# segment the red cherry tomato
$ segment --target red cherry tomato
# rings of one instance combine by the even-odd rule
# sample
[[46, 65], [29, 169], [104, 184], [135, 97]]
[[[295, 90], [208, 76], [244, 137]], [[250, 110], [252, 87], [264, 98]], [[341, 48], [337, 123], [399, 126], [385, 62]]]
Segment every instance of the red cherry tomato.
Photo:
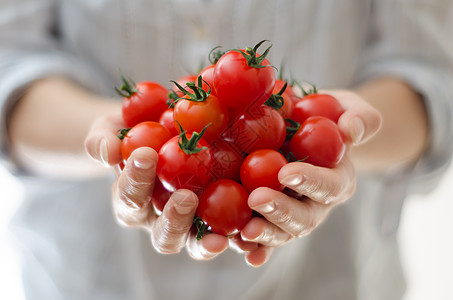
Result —
[[239, 171], [244, 157], [240, 149], [233, 143], [225, 140], [220, 139], [215, 141], [210, 145], [213, 155], [213, 162], [212, 166], [213, 178], [218, 179], [225, 178], [234, 180], [239, 182], [240, 178]]
[[168, 90], [163, 86], [157, 82], [147, 81], [140, 82], [135, 85], [123, 78], [123, 86], [117, 90], [123, 97], [122, 111], [123, 119], [128, 127], [132, 127], [137, 124], [146, 121], [158, 121], [160, 116], [168, 107], [167, 101], [168, 97]]
[[296, 101], [291, 119], [295, 121], [300, 123], [304, 122], [308, 118], [314, 116], [322, 116], [328, 118], [336, 123], [341, 115], [344, 111], [344, 109], [336, 98], [330, 95], [326, 94], [313, 93], [305, 96], [297, 101]]
[[343, 137], [337, 125], [331, 120], [324, 117], [310, 117], [305, 121], [291, 139], [289, 143], [290, 152], [294, 155], [297, 160], [303, 160], [308, 163], [318, 166], [332, 168], [342, 159], [346, 149]]
[[[215, 66], [214, 73], [214, 84], [217, 96], [226, 106], [235, 110], [240, 109], [244, 110], [254, 106], [263, 104], [270, 96], [275, 83], [275, 71], [266, 58], [262, 62], [258, 62], [260, 57], [256, 52], [258, 44], [254, 49], [238, 50], [232, 50], [226, 53], [220, 58]], [[248, 61], [240, 52], [249, 54], [252, 58]]]
[[210, 142], [220, 137], [220, 136], [228, 126], [228, 113], [226, 108], [219, 100], [216, 96], [210, 95], [203, 101], [193, 101], [186, 99], [182, 99], [177, 102], [174, 108], [173, 117], [176, 129], [180, 131], [178, 123], [188, 132], [200, 132], [203, 128], [209, 124], [203, 137], [205, 141]]
[[179, 134], [179, 132], [175, 127], [173, 116], [173, 109], [168, 108], [170, 109], [165, 110], [160, 117], [159, 122], [162, 125], [167, 128], [170, 132], [172, 136], [175, 136]]
[[[178, 136], [173, 137], [162, 146], [159, 152], [159, 157], [156, 172], [159, 179], [167, 190], [171, 192], [183, 188], [191, 190], [198, 193], [208, 184], [212, 177], [211, 168], [212, 154], [207, 143], [202, 138], [192, 143], [193, 134], [188, 134], [186, 142], [182, 137]], [[191, 146], [196, 146], [197, 150]], [[189, 150], [186, 146], [190, 146]]]
[[225, 132], [225, 139], [233, 141], [242, 152], [249, 153], [261, 149], [271, 149], [278, 150], [282, 145], [285, 139], [286, 133], [286, 128], [284, 118], [274, 109], [267, 106], [260, 106], [249, 110], [249, 111], [237, 119], [233, 125]]
[[206, 187], [200, 199], [198, 208], [197, 209], [197, 214], [211, 229], [215, 233], [226, 236], [230, 236], [239, 232], [248, 222], [251, 219], [252, 211], [248, 205], [248, 198], [249, 194], [243, 186], [237, 182], [229, 179], [221, 179], [212, 182]]
[[134, 150], [140, 147], [148, 147], [152, 148], [158, 152], [164, 143], [168, 141], [172, 136], [169, 130], [157, 122], [147, 121], [138, 124], [131, 128], [127, 133], [122, 139], [121, 148], [121, 153], [124, 160], [127, 160], [131, 154]]
[[281, 168], [288, 163], [286, 160], [278, 151], [270, 149], [262, 149], [251, 153], [244, 160], [240, 169], [240, 176], [243, 186], [250, 192], [259, 187], [268, 187], [281, 192], [285, 187], [278, 181], [278, 173]]

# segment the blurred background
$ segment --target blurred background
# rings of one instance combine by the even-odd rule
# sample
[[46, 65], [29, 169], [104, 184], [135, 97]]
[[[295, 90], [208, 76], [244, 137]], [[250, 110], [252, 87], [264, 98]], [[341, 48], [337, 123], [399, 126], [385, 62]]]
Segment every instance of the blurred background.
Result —
[[[404, 300], [424, 300], [428, 299], [443, 300], [453, 300], [453, 185], [453, 167], [451, 167], [440, 183], [437, 189], [428, 196], [423, 197], [415, 196], [409, 198], [405, 205], [403, 212], [399, 235], [401, 247], [401, 255], [406, 273], [408, 288]], [[15, 251], [15, 238], [8, 233], [7, 224], [21, 200], [21, 193], [20, 186], [5, 170], [0, 167], [0, 197], [1, 201], [0, 212], [0, 299], [15, 300], [23, 300], [24, 296], [21, 288], [20, 273], [20, 260]]]

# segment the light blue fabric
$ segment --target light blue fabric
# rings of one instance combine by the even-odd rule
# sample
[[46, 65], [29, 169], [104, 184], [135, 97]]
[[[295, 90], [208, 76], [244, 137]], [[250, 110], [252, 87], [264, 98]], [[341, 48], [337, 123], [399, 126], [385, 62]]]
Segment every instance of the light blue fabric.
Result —
[[105, 95], [113, 95], [113, 86], [120, 83], [120, 71], [136, 80], [151, 79], [169, 85], [169, 81], [196, 69], [212, 47], [220, 45], [225, 49], [250, 46], [263, 39], [272, 40], [270, 60], [277, 67], [284, 58], [293, 78], [316, 83], [321, 88], [346, 88], [372, 77], [391, 74], [405, 79], [424, 96], [431, 127], [431, 142], [426, 154], [413, 169], [377, 178], [360, 176], [356, 197], [333, 211], [325, 223], [310, 236], [293, 242], [278, 249], [268, 264], [258, 270], [248, 267], [241, 256], [229, 250], [211, 262], [195, 262], [185, 254], [165, 256], [155, 253], [145, 233], [120, 227], [114, 221], [109, 199], [111, 179], [79, 181], [57, 181], [20, 174], [26, 190], [25, 200], [10, 226], [20, 242], [24, 259], [24, 284], [29, 299], [297, 299], [399, 299], [404, 290], [404, 281], [399, 264], [398, 247], [395, 236], [401, 207], [407, 192], [422, 186], [432, 188], [448, 165], [453, 145], [452, 127], [453, 85], [453, 2], [426, 0], [316, 0], [230, 0], [136, 0], [3, 0], [0, 4], [0, 143], [3, 161], [13, 169], [6, 131], [6, 124], [11, 108], [29, 84], [39, 78], [56, 74], [70, 77], [89, 88]]

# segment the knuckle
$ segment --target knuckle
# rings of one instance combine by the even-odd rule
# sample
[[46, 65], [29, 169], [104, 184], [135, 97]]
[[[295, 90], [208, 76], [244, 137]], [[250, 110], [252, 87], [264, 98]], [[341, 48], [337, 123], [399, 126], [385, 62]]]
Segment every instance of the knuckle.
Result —
[[182, 247], [181, 247], [173, 242], [171, 242], [167, 239], [159, 237], [155, 237], [153, 234], [152, 237], [151, 241], [154, 248], [158, 253], [163, 254], [176, 254], [181, 252]]
[[186, 226], [187, 225], [176, 224], [163, 216], [161, 216], [158, 227], [151, 236], [152, 243], [157, 252], [164, 254], [172, 254], [179, 253], [184, 246], [187, 238], [190, 227]]
[[130, 215], [123, 212], [117, 211], [115, 211], [115, 217], [118, 224], [124, 227], [136, 227], [138, 226], [138, 222], [132, 218], [131, 217]]
[[304, 227], [305, 227], [300, 221], [295, 218], [291, 210], [287, 207], [282, 207], [276, 210], [275, 211], [273, 217], [274, 218], [273, 223], [277, 225], [278, 227], [286, 229], [284, 230], [293, 237], [299, 235], [299, 232], [303, 231]]
[[147, 182], [140, 182], [136, 180], [129, 176], [125, 176], [124, 181], [120, 185], [118, 191], [118, 196], [121, 201], [126, 205], [133, 209], [139, 209], [140, 207], [139, 203], [147, 203], [150, 198], [150, 192], [152, 187], [151, 183]]

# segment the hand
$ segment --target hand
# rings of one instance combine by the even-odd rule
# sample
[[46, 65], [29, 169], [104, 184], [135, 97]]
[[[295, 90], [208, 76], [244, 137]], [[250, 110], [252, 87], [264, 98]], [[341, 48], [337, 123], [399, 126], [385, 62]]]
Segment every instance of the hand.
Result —
[[[201, 241], [196, 241], [196, 233], [191, 230], [198, 202], [197, 196], [189, 190], [177, 190], [170, 197], [161, 215], [156, 214], [151, 203], [151, 197], [155, 182], [158, 154], [151, 148], [144, 147], [135, 150], [126, 162], [123, 170], [117, 172], [117, 177], [112, 190], [112, 198], [115, 215], [119, 223], [125, 226], [143, 228], [149, 233], [152, 245], [157, 252], [167, 254], [180, 252], [185, 246], [193, 258], [199, 260], [205, 260], [213, 258], [228, 248], [228, 241], [226, 237], [215, 234], [206, 234]], [[101, 118], [94, 123], [85, 141], [86, 150], [92, 157], [107, 166], [112, 166], [120, 170], [117, 166], [122, 160], [120, 152], [121, 142], [116, 135], [118, 130], [125, 127], [120, 115]]]
[[295, 192], [296, 197], [292, 197], [280, 192], [265, 187], [256, 189], [250, 194], [248, 202], [250, 207], [261, 214], [264, 218], [257, 217], [252, 219], [241, 232], [241, 240], [260, 244], [257, 248], [246, 253], [246, 261], [253, 266], [259, 266], [265, 263], [270, 257], [274, 248], [282, 245], [293, 239], [308, 235], [325, 220], [332, 208], [346, 201], [354, 194], [356, 187], [356, 173], [351, 158], [350, 151], [352, 146], [361, 144], [368, 140], [379, 130], [382, 120], [381, 115], [358, 95], [349, 91], [328, 91], [339, 100], [345, 111], [337, 122], [347, 144], [347, 149], [343, 158], [336, 167], [331, 169], [318, 167], [307, 163], [299, 162], [290, 163], [282, 168], [279, 173], [279, 181], [288, 188]]

